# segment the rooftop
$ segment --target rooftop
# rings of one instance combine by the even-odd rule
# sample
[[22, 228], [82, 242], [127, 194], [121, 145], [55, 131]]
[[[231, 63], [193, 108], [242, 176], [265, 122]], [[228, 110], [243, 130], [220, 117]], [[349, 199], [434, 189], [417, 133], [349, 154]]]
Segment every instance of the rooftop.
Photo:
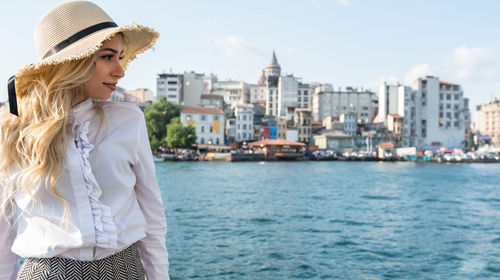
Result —
[[457, 84], [455, 84], [443, 81], [439, 81], [440, 85], [455, 86], [460, 86]]
[[216, 107], [211, 107], [193, 106], [183, 106], [182, 109], [182, 113], [187, 114], [209, 114], [222, 115], [224, 114], [222, 110]]
[[250, 143], [249, 146], [260, 146], [261, 144], [264, 146], [307, 146], [303, 143], [286, 140], [278, 139], [264, 139], [266, 140], [262, 140]]
[[388, 142], [384, 142], [384, 143], [379, 144], [375, 146], [376, 148], [389, 149], [394, 149], [395, 147], [396, 146], [392, 143]]

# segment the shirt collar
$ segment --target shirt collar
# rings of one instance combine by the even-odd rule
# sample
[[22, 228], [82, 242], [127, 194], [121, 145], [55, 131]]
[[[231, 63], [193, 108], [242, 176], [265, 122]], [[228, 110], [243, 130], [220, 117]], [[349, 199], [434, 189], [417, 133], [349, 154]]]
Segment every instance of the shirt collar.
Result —
[[90, 119], [96, 112], [94, 108], [94, 104], [92, 100], [89, 98], [84, 101], [78, 104], [71, 109], [70, 114], [70, 122], [73, 123], [81, 123], [86, 121]]

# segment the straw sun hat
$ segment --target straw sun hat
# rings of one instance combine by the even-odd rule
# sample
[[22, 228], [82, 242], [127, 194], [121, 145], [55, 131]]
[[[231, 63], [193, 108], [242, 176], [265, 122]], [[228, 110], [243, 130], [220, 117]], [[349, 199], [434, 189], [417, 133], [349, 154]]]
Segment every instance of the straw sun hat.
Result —
[[156, 31], [148, 27], [135, 24], [124, 26], [119, 26], [96, 4], [86, 1], [73, 1], [60, 4], [52, 9], [40, 19], [36, 26], [34, 37], [37, 51], [40, 61], [25, 67], [17, 72], [16, 76], [11, 77], [8, 84], [10, 112], [17, 115], [17, 106], [16, 95], [20, 97], [32, 89], [31, 77], [50, 70], [50, 66], [87, 58], [99, 50], [104, 41], [109, 39], [118, 33], [122, 33], [126, 39], [124, 45], [123, 58], [120, 62], [124, 69], [137, 55], [151, 47], [155, 42], [159, 35]]

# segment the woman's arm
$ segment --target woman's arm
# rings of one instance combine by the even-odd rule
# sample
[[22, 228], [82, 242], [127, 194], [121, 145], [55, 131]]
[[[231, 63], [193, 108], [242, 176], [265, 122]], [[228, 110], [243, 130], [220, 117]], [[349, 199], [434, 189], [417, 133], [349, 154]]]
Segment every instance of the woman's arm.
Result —
[[144, 119], [143, 116], [138, 131], [138, 162], [132, 166], [136, 174], [137, 180], [135, 189], [138, 201], [147, 223], [146, 237], [139, 242], [139, 251], [144, 267], [146, 275], [148, 280], [169, 280], [168, 270], [169, 266], [167, 249], [166, 248], [166, 238], [167, 228], [164, 207], [162, 201], [161, 194], [155, 174], [155, 167]]
[[0, 279], [13, 280], [17, 279], [17, 272], [19, 268], [19, 261], [17, 256], [11, 250], [12, 245], [13, 241], [12, 224], [12, 219], [7, 220], [4, 216], [0, 216]]

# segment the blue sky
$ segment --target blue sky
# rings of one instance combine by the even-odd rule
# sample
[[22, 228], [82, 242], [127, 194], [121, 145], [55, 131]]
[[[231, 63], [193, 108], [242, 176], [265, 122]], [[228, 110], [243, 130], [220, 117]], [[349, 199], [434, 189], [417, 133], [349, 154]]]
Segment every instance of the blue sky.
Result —
[[[332, 83], [334, 87], [352, 86], [369, 88], [376, 92], [382, 80], [411, 85], [416, 77], [428, 74], [438, 76], [442, 80], [462, 85], [465, 96], [471, 99], [471, 111], [475, 111], [474, 106], [500, 96], [499, 63], [500, 40], [498, 36], [500, 1], [363, 1], [359, 0], [247, 1], [156, 1], [102, 0], [97, 2], [120, 26], [134, 22], [152, 27], [160, 31], [160, 38], [154, 48], [141, 55], [132, 63], [120, 85], [128, 89], [146, 87], [156, 91], [156, 74], [164, 71], [177, 73], [191, 70], [201, 73], [214, 73], [221, 79], [243, 80], [249, 83], [256, 83], [262, 70], [269, 63], [273, 48], [284, 73], [293, 74], [306, 82]], [[0, 89], [6, 89], [6, 80], [24, 65], [37, 61], [33, 39], [33, 28], [42, 15], [61, 1], [44, 0], [40, 1], [5, 1], [0, 12], [0, 52], [1, 56]], [[0, 101], [7, 100], [6, 90], [1, 90]]]

